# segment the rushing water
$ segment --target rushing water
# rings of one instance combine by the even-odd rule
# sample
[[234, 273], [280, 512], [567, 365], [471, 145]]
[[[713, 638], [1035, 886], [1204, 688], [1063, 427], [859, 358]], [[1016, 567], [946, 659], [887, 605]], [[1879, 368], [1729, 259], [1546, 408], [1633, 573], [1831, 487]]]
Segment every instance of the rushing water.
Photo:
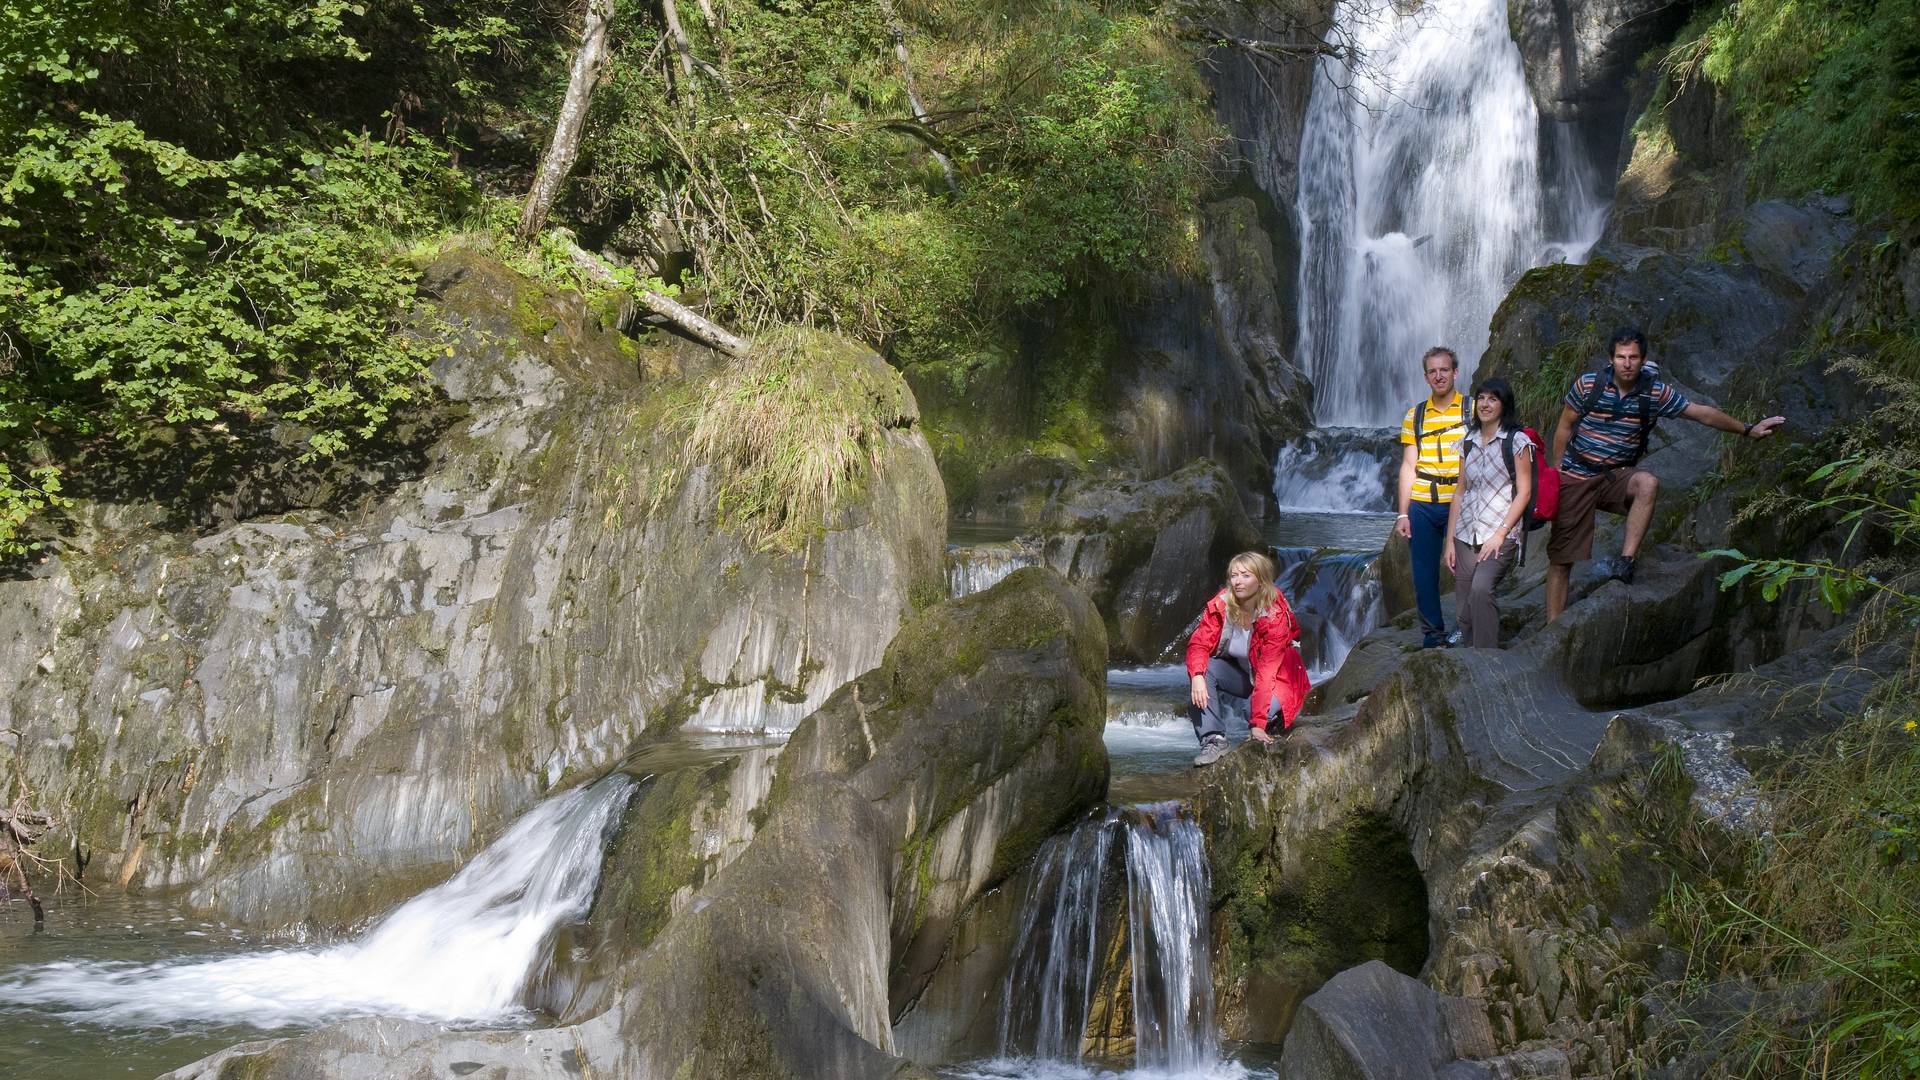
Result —
[[[1424, 392], [1418, 359], [1427, 346], [1445, 343], [1458, 351], [1466, 377], [1486, 347], [1489, 319], [1514, 278], [1527, 268], [1557, 259], [1581, 260], [1596, 239], [1602, 214], [1568, 133], [1543, 132], [1508, 25], [1507, 0], [1436, 0], [1405, 6], [1343, 0], [1335, 18], [1374, 69], [1371, 77], [1353, 78], [1336, 58], [1325, 58], [1310, 103], [1302, 142], [1297, 212], [1302, 234], [1300, 355], [1314, 379], [1316, 419], [1323, 425], [1376, 426], [1391, 423]], [[1543, 176], [1543, 155], [1558, 172]]]
[[78, 958], [31, 964], [0, 973], [0, 1025], [87, 1025], [112, 1034], [144, 1029], [178, 1035], [208, 1028], [270, 1030], [305, 1028], [345, 1016], [383, 1014], [468, 1025], [516, 1024], [529, 1019], [521, 1003], [524, 987], [542, 959], [555, 928], [584, 915], [598, 880], [605, 840], [633, 787], [630, 778], [617, 775], [538, 804], [449, 881], [420, 894], [385, 917], [358, 940], [327, 947], [268, 949], [214, 957], [172, 955], [157, 962]]
[[[1108, 1077], [1228, 1078], [1264, 1075], [1223, 1057], [1215, 1022], [1209, 940], [1209, 875], [1202, 832], [1177, 802], [1125, 809], [1111, 808], [1043, 847], [1027, 896], [1003, 999], [1000, 1058], [945, 1071], [951, 1077], [1074, 1080]], [[1088, 1061], [1084, 1043], [1096, 995], [1115, 991], [1115, 912], [1123, 903], [1135, 1058], [1131, 1072], [1113, 1072], [1118, 1063]], [[1117, 854], [1124, 862], [1124, 881], [1114, 864]]]

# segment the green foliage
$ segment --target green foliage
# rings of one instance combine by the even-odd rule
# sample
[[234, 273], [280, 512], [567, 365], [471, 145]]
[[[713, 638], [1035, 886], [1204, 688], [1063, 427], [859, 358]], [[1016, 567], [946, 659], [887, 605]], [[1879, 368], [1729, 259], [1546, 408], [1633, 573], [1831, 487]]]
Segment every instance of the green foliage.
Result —
[[[658, 28], [630, 25], [595, 105], [574, 212], [588, 218], [604, 205], [616, 242], [644, 250], [658, 242], [662, 215], [675, 220], [694, 258], [690, 286], [747, 328], [797, 321], [832, 327], [888, 349], [905, 362], [952, 362], [948, 377], [961, 384], [994, 370], [1000, 321], [1024, 306], [1165, 262], [1184, 243], [1187, 216], [1216, 159], [1217, 138], [1191, 58], [1153, 19], [1080, 0], [1011, 7], [976, 4], [924, 5], [906, 33], [928, 119], [915, 119], [879, 4], [843, 0], [803, 8], [757, 4], [729, 10], [724, 27], [707, 26], [685, 10], [700, 65], [688, 79], [658, 44]], [[957, 190], [951, 192], [931, 152], [938, 148], [955, 166]]]
[[1674, 54], [1726, 89], [1739, 113], [1763, 181], [1770, 187], [1795, 194], [1816, 188], [1854, 193], [1870, 212], [1889, 212], [1908, 220], [1920, 214], [1920, 128], [1912, 120], [1920, 105], [1920, 1], [1900, 0], [1739, 0], [1724, 4], [1702, 34]]
[[201, 444], [269, 423], [305, 457], [333, 455], [374, 434], [423, 392], [437, 341], [411, 318], [418, 271], [399, 254], [405, 243], [471, 213], [478, 196], [447, 152], [408, 129], [429, 121], [450, 132], [528, 44], [512, 4], [292, 0], [242, 5], [185, 0], [162, 7], [0, 0], [0, 555], [24, 550], [33, 516], [60, 502], [66, 454], [101, 437], [131, 444], [190, 431]]
[[1761, 793], [1773, 814], [1769, 842], [1749, 845], [1744, 868], [1671, 891], [1660, 914], [1688, 958], [1687, 982], [1700, 986], [1737, 978], [1768, 986], [1794, 986], [1818, 979], [1830, 989], [1812, 1012], [1759, 1008], [1737, 1025], [1708, 1074], [1749, 1077], [1895, 1078], [1920, 1076], [1920, 850], [1915, 847], [1914, 823], [1920, 820], [1920, 723], [1907, 680], [1896, 678], [1881, 688], [1876, 705], [1820, 743], [1774, 768]]

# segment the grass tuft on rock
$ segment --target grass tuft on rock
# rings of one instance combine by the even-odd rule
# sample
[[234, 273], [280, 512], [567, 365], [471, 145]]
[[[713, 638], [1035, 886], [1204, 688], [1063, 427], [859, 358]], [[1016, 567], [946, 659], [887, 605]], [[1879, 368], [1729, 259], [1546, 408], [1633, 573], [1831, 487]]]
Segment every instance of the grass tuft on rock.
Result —
[[884, 450], [889, 431], [910, 428], [919, 420], [916, 405], [903, 380], [877, 356], [847, 340], [805, 329], [786, 328], [759, 338], [752, 353], [712, 378], [688, 404], [668, 415], [667, 426], [682, 442], [678, 465], [656, 496], [661, 501], [698, 472], [704, 471], [717, 522], [743, 536], [757, 549], [792, 551], [829, 526], [833, 515], [866, 487]]

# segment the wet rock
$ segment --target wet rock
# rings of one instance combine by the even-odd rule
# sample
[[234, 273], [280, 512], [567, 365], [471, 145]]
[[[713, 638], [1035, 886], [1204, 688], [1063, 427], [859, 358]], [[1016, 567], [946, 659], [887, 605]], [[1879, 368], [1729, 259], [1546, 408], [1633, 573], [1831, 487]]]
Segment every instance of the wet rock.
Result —
[[698, 474], [656, 509], [650, 499], [676, 452], [658, 425], [677, 359], [643, 354], [596, 328], [587, 313], [478, 255], [454, 253], [428, 276], [460, 337], [434, 374], [459, 419], [434, 440], [419, 474], [362, 503], [297, 510], [203, 534], [167, 530], [157, 508], [87, 504], [42, 577], [0, 583], [0, 725], [25, 780], [69, 824], [97, 885], [189, 890], [192, 904], [250, 922], [347, 925], [444, 875], [543, 793], [606, 770], [642, 734], [688, 725], [709, 730], [788, 730], [845, 681], [873, 667], [916, 596], [942, 593], [943, 497], [905, 387], [871, 352], [819, 338], [820, 363], [848, 364], [898, 389], [899, 421], [880, 448], [873, 483], [801, 553], [757, 553], [713, 523], [706, 479]]
[[1044, 524], [1043, 557], [1050, 566], [1087, 590], [1106, 619], [1115, 661], [1152, 662], [1173, 648], [1223, 582], [1227, 560], [1234, 554], [1259, 547], [1262, 538], [1242, 510], [1231, 480], [1217, 464], [1202, 460], [1159, 480], [1143, 482], [1126, 480], [1086, 481], [1070, 486], [1049, 509]]
[[[1049, 571], [1028, 568], [985, 593], [930, 609], [906, 625], [878, 668], [843, 688], [798, 729], [776, 763], [777, 775], [754, 816], [762, 822], [748, 842], [612, 976], [619, 987], [606, 1011], [566, 1027], [522, 1033], [451, 1033], [382, 1021], [354, 1021], [287, 1041], [238, 1048], [173, 1074], [178, 1078], [227, 1076], [312, 1078], [362, 1075], [366, 1046], [387, 1045], [386, 1073], [414, 1073], [461, 1061], [528, 1077], [899, 1077], [928, 1075], [897, 1054], [891, 1024], [915, 1002], [935, 964], [950, 951], [959, 912], [1029, 859], [1042, 839], [1100, 798], [1106, 786], [1103, 630], [1085, 596]], [[607, 868], [608, 881], [653, 871], [639, 860]]]

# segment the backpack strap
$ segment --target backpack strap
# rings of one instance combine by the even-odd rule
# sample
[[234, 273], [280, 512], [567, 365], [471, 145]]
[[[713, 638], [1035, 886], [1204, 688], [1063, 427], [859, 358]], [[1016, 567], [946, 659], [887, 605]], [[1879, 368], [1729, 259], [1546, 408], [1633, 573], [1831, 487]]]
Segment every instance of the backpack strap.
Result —
[[1606, 388], [1613, 385], [1611, 365], [1594, 373], [1594, 381], [1584, 398], [1583, 404], [1578, 411], [1579, 416], [1583, 418], [1594, 410]]
[[1514, 431], [1503, 431], [1500, 441], [1504, 460], [1509, 475], [1510, 487], [1510, 494], [1517, 498], [1517, 474], [1515, 462], [1515, 454], [1513, 446]]

